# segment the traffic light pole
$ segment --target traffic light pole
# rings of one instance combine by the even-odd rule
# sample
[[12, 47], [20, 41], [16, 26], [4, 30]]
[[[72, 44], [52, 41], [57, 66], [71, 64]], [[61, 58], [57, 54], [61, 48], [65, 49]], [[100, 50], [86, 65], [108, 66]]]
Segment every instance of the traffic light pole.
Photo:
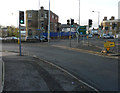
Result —
[[88, 26], [88, 47], [89, 45], [89, 24]]
[[21, 55], [21, 26], [19, 22], [19, 47], [20, 57]]
[[69, 36], [70, 42], [70, 48], [71, 46], [71, 24], [70, 27], [70, 38]]

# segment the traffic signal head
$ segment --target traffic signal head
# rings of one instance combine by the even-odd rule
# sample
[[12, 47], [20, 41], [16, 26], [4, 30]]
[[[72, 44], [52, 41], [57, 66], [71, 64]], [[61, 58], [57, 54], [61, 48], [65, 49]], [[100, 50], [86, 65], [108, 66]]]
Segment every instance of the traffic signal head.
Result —
[[67, 20], [67, 25], [70, 25], [70, 20]]
[[20, 11], [19, 14], [19, 22], [20, 24], [24, 24], [24, 11]]
[[89, 27], [92, 27], [92, 21], [93, 20], [89, 19]]
[[74, 19], [71, 19], [71, 25], [74, 25]]

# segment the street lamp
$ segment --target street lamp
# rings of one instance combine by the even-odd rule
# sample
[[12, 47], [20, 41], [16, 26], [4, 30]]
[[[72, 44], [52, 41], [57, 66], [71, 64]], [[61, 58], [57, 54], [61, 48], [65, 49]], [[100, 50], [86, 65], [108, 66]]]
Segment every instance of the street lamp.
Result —
[[97, 12], [98, 14], [98, 27], [99, 29], [99, 24], [100, 12], [98, 11], [91, 11], [93, 12]]
[[80, 0], [79, 1], [79, 27], [80, 25]]
[[49, 1], [49, 13], [48, 26], [48, 42], [49, 44], [50, 36], [50, 0]]

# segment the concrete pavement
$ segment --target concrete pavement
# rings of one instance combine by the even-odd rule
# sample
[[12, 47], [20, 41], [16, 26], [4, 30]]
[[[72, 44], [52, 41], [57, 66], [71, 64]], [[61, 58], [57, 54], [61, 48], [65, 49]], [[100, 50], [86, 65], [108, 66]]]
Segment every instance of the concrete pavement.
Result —
[[93, 89], [85, 85], [74, 78], [72, 77], [68, 74], [55, 67], [36, 58], [35, 58], [28, 56], [20, 56], [16, 53], [10, 52], [3, 52], [3, 59], [5, 63], [5, 80], [4, 91], [51, 91], [49, 92], [56, 91], [93, 91], [93, 93], [94, 93]]

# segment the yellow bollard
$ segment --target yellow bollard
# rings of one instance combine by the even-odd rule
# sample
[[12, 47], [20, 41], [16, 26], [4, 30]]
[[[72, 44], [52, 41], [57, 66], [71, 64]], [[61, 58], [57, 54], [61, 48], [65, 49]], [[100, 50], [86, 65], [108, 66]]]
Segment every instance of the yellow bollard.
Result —
[[69, 36], [69, 39], [71, 39], [71, 36]]
[[98, 40], [100, 37], [101, 36], [98, 36]]
[[19, 38], [18, 40], [18, 44], [20, 44]]
[[88, 35], [87, 38], [88, 40]]

